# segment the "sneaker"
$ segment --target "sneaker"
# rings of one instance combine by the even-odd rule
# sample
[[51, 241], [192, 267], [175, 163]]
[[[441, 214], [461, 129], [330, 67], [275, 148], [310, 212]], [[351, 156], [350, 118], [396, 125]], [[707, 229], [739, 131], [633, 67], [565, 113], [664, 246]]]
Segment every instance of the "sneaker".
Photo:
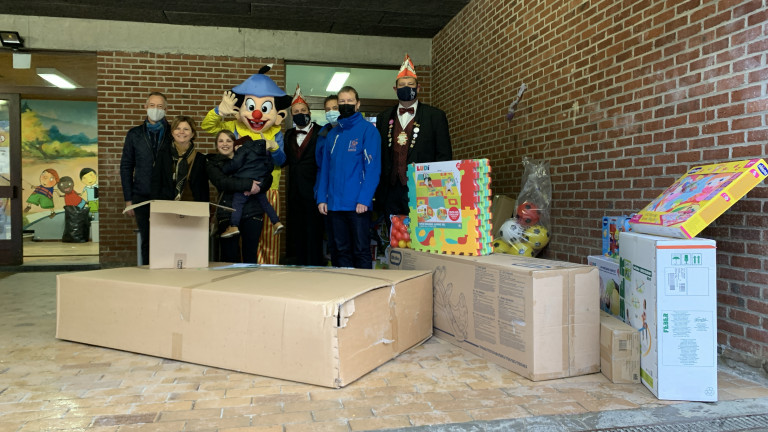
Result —
[[239, 235], [239, 228], [235, 226], [230, 226], [219, 236], [222, 238], [227, 238], [232, 237], [236, 235]]
[[273, 235], [277, 235], [281, 233], [285, 230], [285, 227], [281, 222], [277, 222], [275, 225], [274, 232], [273, 230]]

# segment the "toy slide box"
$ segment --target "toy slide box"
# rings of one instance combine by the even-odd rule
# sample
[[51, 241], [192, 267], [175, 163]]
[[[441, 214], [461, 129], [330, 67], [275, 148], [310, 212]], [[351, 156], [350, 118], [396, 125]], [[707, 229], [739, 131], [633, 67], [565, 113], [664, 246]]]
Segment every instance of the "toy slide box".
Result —
[[597, 267], [599, 271], [599, 280], [600, 294], [599, 299], [600, 309], [614, 316], [623, 322], [625, 321], [626, 311], [624, 286], [620, 275], [618, 257], [615, 260], [604, 256], [594, 255], [588, 257], [588, 264]]
[[149, 265], [150, 269], [171, 268], [175, 269], [207, 267], [209, 260], [209, 230], [210, 206], [219, 207], [233, 211], [234, 209], [207, 202], [174, 201], [168, 200], [151, 200], [126, 207], [123, 212], [145, 205], [149, 205], [150, 219], [150, 236]]
[[658, 197], [630, 220], [631, 229], [636, 232], [678, 238], [693, 238], [702, 231], [718, 217], [768, 176], [768, 167], [763, 159], [748, 160], [693, 167]]
[[336, 388], [345, 386], [408, 349], [428, 339], [432, 333], [432, 280], [429, 272], [305, 268], [246, 268], [230, 266], [221, 268], [151, 270], [145, 267], [123, 268], [61, 274], [57, 276], [57, 338], [72, 341], [288, 380]]
[[713, 240], [696, 238], [690, 240], [648, 235], [630, 232], [620, 236], [620, 270], [625, 283], [628, 312], [627, 323], [639, 331], [641, 349], [640, 374], [641, 381], [658, 399], [710, 402], [717, 401], [717, 363], [716, 244]]
[[533, 381], [561, 378], [600, 372], [598, 280], [598, 271], [595, 267], [576, 264], [503, 254], [476, 256], [439, 255], [405, 249], [394, 249], [390, 254], [390, 268], [426, 270], [433, 271], [435, 335]]

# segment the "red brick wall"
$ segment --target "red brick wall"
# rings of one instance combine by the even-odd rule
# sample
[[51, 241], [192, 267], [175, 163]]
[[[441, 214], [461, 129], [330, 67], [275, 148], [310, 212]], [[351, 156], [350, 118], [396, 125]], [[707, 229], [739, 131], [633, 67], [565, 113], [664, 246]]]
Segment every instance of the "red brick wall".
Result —
[[[482, 157], [491, 159], [494, 192], [515, 196], [520, 190], [521, 161], [524, 156], [551, 161], [553, 238], [544, 257], [586, 264], [586, 255], [600, 253], [600, 219], [605, 215], [627, 214], [641, 209], [691, 166], [723, 161], [765, 157], [768, 138], [768, 10], [764, 1], [651, 0], [537, 1], [473, 0], [433, 41], [432, 88], [433, 103], [447, 111], [457, 158]], [[763, 184], [750, 192], [700, 235], [718, 241], [718, 341], [725, 354], [768, 369], [768, 274], [768, 188]], [[502, 119], [521, 82], [529, 87], [511, 124]]]
[[[239, 58], [185, 55], [114, 52], [99, 52], [97, 58], [99, 166], [100, 206], [100, 261], [103, 266], [136, 265], [136, 249], [135, 220], [122, 214], [124, 204], [119, 173], [120, 159], [125, 135], [128, 129], [141, 123], [146, 116], [144, 106], [149, 91], [161, 91], [167, 96], [169, 105], [167, 115], [169, 119], [177, 115], [188, 115], [194, 118], [199, 125], [207, 112], [218, 104], [224, 91], [238, 84], [266, 64], [274, 63], [269, 75], [280, 87], [284, 88], [285, 72], [283, 60], [258, 58]], [[214, 138], [204, 131], [198, 131], [198, 138], [194, 141], [200, 150], [206, 153], [215, 151]]]

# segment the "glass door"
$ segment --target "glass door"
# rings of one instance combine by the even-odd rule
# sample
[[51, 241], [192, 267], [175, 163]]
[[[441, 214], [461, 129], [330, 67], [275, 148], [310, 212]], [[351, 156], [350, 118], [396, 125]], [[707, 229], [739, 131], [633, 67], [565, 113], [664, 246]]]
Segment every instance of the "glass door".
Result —
[[20, 103], [19, 96], [15, 94], [0, 94], [0, 265], [7, 266], [22, 264], [22, 208], [20, 188], [21, 148], [20, 119]]

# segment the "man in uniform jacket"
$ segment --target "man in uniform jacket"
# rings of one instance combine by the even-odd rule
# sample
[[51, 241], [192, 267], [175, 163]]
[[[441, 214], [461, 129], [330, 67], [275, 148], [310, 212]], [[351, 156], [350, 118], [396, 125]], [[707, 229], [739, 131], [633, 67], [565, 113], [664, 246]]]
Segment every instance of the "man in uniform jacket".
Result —
[[376, 210], [387, 215], [398, 214], [409, 215], [407, 176], [407, 166], [412, 163], [422, 163], [452, 160], [452, 150], [447, 119], [445, 113], [441, 110], [418, 101], [418, 80], [411, 58], [406, 54], [405, 59], [396, 78], [394, 90], [399, 101], [398, 105], [388, 108], [377, 115], [376, 126], [381, 136], [382, 153], [382, 166], [381, 177], [376, 196]]
[[287, 159], [286, 163], [288, 167], [286, 204], [287, 208], [286, 229], [286, 244], [287, 248], [285, 263], [293, 265], [304, 265], [319, 266], [326, 265], [323, 250], [324, 223], [316, 205], [314, 193], [318, 168], [316, 160], [316, 147], [320, 126], [312, 121], [308, 104], [303, 98], [298, 84], [290, 108], [295, 127], [287, 130], [285, 134], [285, 151]]

